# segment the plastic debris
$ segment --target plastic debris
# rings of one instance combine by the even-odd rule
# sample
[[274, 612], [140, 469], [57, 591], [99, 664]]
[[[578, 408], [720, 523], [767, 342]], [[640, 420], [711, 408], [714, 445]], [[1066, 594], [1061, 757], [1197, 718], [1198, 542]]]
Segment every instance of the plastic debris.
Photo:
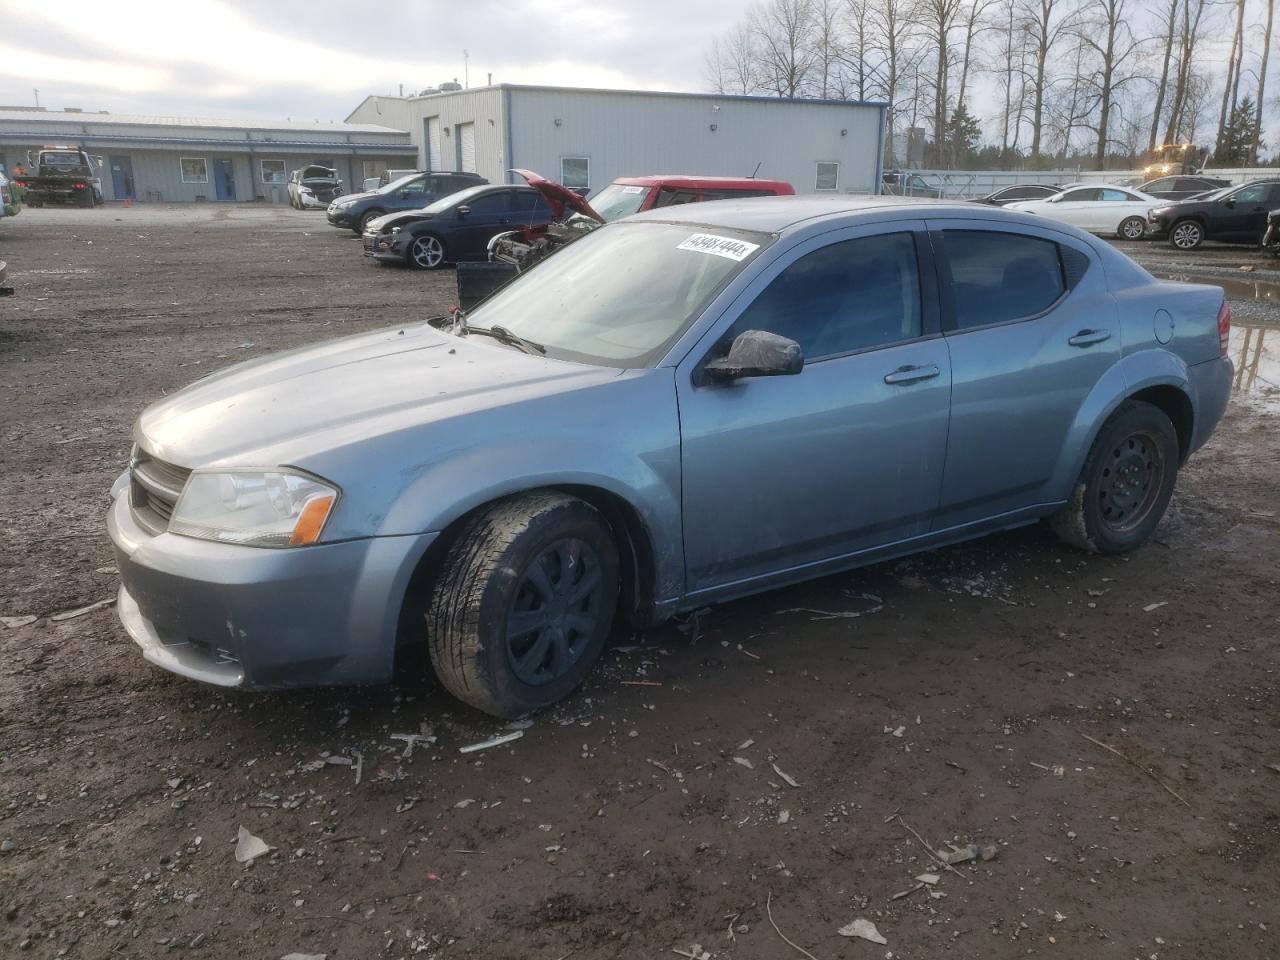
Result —
[[12, 629], [16, 629], [33, 623], [39, 618], [35, 615], [22, 615], [24, 616], [4, 617], [0, 617], [0, 622], [6, 627]]
[[261, 839], [253, 835], [243, 826], [239, 826], [237, 843], [235, 850], [235, 859], [239, 862], [244, 863], [249, 862], [269, 852], [271, 848]]
[[489, 740], [464, 746], [459, 748], [459, 753], [463, 754], [467, 754], [499, 746], [521, 738], [525, 735], [523, 730], [518, 730], [507, 734], [498, 736]]
[[54, 622], [58, 622], [68, 620], [82, 616], [108, 606], [114, 605], [117, 599], [113, 597], [103, 600], [78, 608], [62, 612], [52, 615], [49, 619]]
[[408, 760], [411, 756], [416, 745], [420, 744], [431, 744], [436, 742], [436, 736], [428, 734], [391, 734], [389, 739], [404, 741], [406, 745], [400, 756], [401, 760]]
[[791, 776], [779, 768], [777, 764], [773, 762], [772, 767], [775, 773], [788, 785], [793, 788], [799, 788], [799, 783]]
[[886, 945], [888, 941], [880, 934], [874, 923], [863, 918], [858, 918], [838, 930], [838, 934], [845, 937], [852, 937], [861, 938], [877, 944]]
[[932, 886], [937, 884], [940, 880], [940, 875], [931, 873], [924, 873], [913, 878], [918, 882]]
[[1143, 612], [1151, 612], [1164, 606], [1167, 605], [1168, 601], [1161, 601], [1149, 604], [1143, 607]]
[[754, 769], [752, 762], [747, 758], [739, 756], [732, 757], [733, 762], [748, 769]]

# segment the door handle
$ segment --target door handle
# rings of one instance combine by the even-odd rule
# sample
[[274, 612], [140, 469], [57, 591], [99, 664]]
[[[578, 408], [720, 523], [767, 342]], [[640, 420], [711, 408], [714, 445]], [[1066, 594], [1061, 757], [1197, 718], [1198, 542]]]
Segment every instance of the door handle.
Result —
[[1106, 330], [1090, 330], [1086, 329], [1079, 332], [1067, 340], [1068, 344], [1075, 347], [1085, 347], [1100, 343], [1110, 339], [1110, 333]]
[[907, 385], [940, 376], [940, 370], [936, 364], [926, 364], [917, 366], [909, 365], [900, 367], [884, 377], [884, 383], [891, 385]]

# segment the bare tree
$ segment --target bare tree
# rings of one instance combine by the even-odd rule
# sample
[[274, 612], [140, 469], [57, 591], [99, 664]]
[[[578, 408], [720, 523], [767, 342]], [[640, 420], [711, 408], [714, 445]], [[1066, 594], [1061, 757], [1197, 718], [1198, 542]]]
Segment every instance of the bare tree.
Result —
[[1201, 38], [1201, 32], [1208, 0], [1183, 0], [1181, 20], [1178, 41], [1178, 67], [1169, 117], [1163, 142], [1167, 144], [1174, 143], [1179, 132], [1187, 128], [1186, 119], [1192, 119], [1191, 130], [1195, 129], [1199, 109], [1193, 112], [1188, 110], [1188, 102], [1194, 92], [1198, 108], [1203, 97], [1203, 91], [1192, 91], [1195, 52]]
[[844, 19], [845, 23], [844, 42], [841, 54], [847, 78], [858, 100], [868, 100], [872, 91], [881, 84], [882, 72], [874, 61], [878, 56], [873, 50], [872, 0], [845, 0]]
[[1231, 51], [1227, 62], [1228, 70], [1221, 103], [1218, 126], [1213, 151], [1216, 155], [1221, 146], [1230, 114], [1235, 108], [1238, 95], [1239, 72], [1242, 66], [1243, 52], [1243, 33], [1245, 6], [1245, 0], [1236, 0], [1236, 20], [1232, 40]]
[[1031, 156], [1040, 156], [1046, 92], [1049, 80], [1048, 72], [1051, 56], [1059, 40], [1071, 27], [1070, 11], [1065, 0], [1024, 0], [1023, 8], [1033, 56], [1032, 95], [1033, 99]]
[[1156, 88], [1156, 96], [1147, 150], [1154, 150], [1158, 136], [1158, 131], [1164, 108], [1177, 28], [1180, 0], [1170, 0], [1167, 13], [1163, 21], [1164, 35], [1164, 51], [1160, 78]]
[[814, 92], [823, 99], [830, 98], [835, 90], [843, 86], [840, 74], [843, 62], [842, 48], [843, 40], [839, 28], [839, 0], [812, 0], [812, 35], [814, 66], [816, 77]]
[[1133, 79], [1134, 74], [1129, 66], [1143, 41], [1134, 38], [1128, 19], [1127, 0], [1090, 0], [1081, 11], [1076, 30], [1079, 41], [1092, 55], [1088, 62], [1092, 69], [1083, 79], [1093, 88], [1096, 96], [1097, 118], [1094, 126], [1097, 136], [1094, 158], [1097, 169], [1105, 169], [1110, 139], [1111, 120], [1117, 90]]
[[1256, 163], [1261, 146], [1262, 108], [1266, 85], [1266, 76], [1268, 64], [1276, 0], [1266, 0], [1267, 6], [1267, 14], [1263, 42], [1261, 64], [1259, 69], [1254, 122], [1254, 142], [1250, 153], [1251, 163]]
[[762, 84], [780, 97], [797, 97], [804, 94], [813, 78], [816, 59], [814, 51], [815, 20], [812, 0], [770, 0], [750, 10], [749, 21], [758, 51]]
[[962, 0], [920, 0], [917, 10], [917, 18], [923, 33], [931, 47], [931, 54], [934, 59], [934, 75], [932, 105], [933, 142], [939, 149], [944, 142], [946, 121], [949, 114], [949, 81], [952, 55], [951, 34], [958, 22], [963, 9]]
[[758, 69], [759, 57], [752, 34], [745, 23], [736, 24], [723, 38], [714, 39], [707, 57], [706, 74], [715, 92], [725, 94], [749, 95], [759, 91]]
[[[914, 76], [918, 79], [918, 67], [921, 54], [915, 43], [919, 28], [911, 13], [910, 0], [874, 0], [870, 6], [868, 21], [870, 31], [869, 48], [878, 54], [880, 62], [878, 92], [890, 105], [889, 160], [891, 165], [895, 162], [893, 136], [910, 108], [912, 115], [910, 125], [915, 126], [914, 114], [918, 105], [918, 83], [909, 79]], [[909, 88], [912, 92], [909, 108], [904, 102], [903, 92]]]
[[956, 98], [958, 104], [964, 103], [969, 92], [968, 83], [971, 66], [973, 62], [973, 44], [980, 34], [994, 28], [990, 21], [990, 16], [998, 0], [971, 0], [963, 12], [964, 41], [961, 62], [961, 69]]

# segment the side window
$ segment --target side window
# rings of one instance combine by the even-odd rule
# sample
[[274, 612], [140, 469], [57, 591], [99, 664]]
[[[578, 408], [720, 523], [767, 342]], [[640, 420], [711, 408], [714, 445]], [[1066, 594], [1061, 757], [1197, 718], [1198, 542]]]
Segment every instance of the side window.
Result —
[[1280, 205], [1280, 184], [1270, 184], [1266, 203], [1271, 206]]
[[533, 191], [520, 191], [513, 194], [511, 205], [512, 212], [528, 219], [532, 222], [541, 222], [551, 219], [551, 209], [541, 194]]
[[1125, 191], [1114, 189], [1102, 189], [1100, 198], [1102, 201], [1113, 202], [1123, 202], [1138, 199], [1133, 197]]
[[472, 215], [493, 215], [503, 213], [508, 210], [508, 199], [511, 194], [507, 191], [479, 195], [473, 198], [468, 203]]
[[824, 162], [820, 161], [816, 163], [815, 174], [815, 191], [824, 192], [837, 190], [839, 186], [839, 162]]
[[918, 337], [922, 328], [920, 289], [914, 238], [909, 232], [845, 240], [805, 255], [783, 270], [737, 319], [731, 332], [734, 336], [748, 329], [765, 330], [798, 341], [807, 361]]
[[1019, 234], [944, 230], [946, 258], [949, 263], [954, 297], [957, 330], [1031, 317], [1047, 309], [1062, 296], [1066, 288], [1058, 245], [1051, 241]]
[[427, 182], [428, 178], [423, 177], [409, 182], [402, 187], [399, 192], [411, 195], [425, 195], [427, 192]]
[[703, 201], [750, 198], [775, 195], [770, 191], [761, 189], [723, 189], [719, 190], [704, 190], [702, 194]]
[[1267, 198], [1268, 192], [1268, 185], [1264, 184], [1257, 184], [1244, 187], [1229, 198], [1234, 200], [1238, 203], [1244, 204], [1249, 203], [1261, 203]]
[[660, 189], [654, 207], [662, 207], [697, 202], [700, 198], [698, 193], [694, 190], [664, 187]]
[[1089, 202], [1101, 199], [1102, 190], [1094, 188], [1083, 188], [1070, 191], [1063, 195], [1063, 202], [1080, 202], [1084, 201]]

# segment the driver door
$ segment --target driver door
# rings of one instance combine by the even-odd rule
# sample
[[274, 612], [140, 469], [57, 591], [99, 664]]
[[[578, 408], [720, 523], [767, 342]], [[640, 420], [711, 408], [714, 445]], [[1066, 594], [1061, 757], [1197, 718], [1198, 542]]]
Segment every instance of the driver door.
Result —
[[[889, 226], [843, 230], [799, 244], [762, 273], [722, 319], [710, 350], [706, 338], [678, 369], [686, 585], [689, 595], [728, 595], [817, 573], [825, 563], [834, 568], [856, 553], [924, 534], [939, 503], [952, 374], [946, 342], [938, 334], [936, 279], [923, 222], [900, 222]], [[707, 380], [702, 365], [725, 352], [733, 337], [747, 329], [766, 330], [798, 341], [806, 358], [799, 375], [720, 381]]]

